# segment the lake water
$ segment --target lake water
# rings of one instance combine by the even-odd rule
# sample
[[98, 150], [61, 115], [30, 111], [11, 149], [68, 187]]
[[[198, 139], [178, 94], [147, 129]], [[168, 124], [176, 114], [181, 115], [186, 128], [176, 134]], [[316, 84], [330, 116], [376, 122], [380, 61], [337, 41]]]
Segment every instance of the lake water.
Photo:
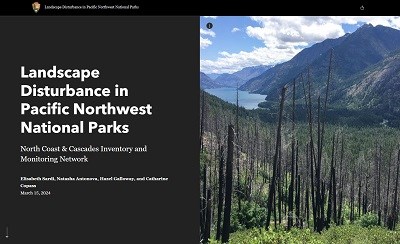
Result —
[[[238, 93], [239, 97], [239, 106], [241, 106], [247, 109], [253, 109], [258, 108], [258, 104], [261, 102], [265, 101], [266, 95], [254, 94], [252, 94], [246, 91], [240, 91], [240, 89]], [[205, 91], [220, 98], [225, 101], [234, 104], [236, 104], [236, 88], [215, 88], [211, 89], [205, 89]]]

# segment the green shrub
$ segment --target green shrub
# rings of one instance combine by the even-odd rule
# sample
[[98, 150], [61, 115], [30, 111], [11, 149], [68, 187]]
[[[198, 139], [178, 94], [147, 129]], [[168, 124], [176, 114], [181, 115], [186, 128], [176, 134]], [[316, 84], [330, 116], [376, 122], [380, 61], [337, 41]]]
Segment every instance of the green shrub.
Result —
[[241, 211], [238, 213], [238, 217], [239, 221], [244, 227], [248, 229], [258, 227], [264, 227], [265, 225], [266, 213], [266, 209], [262, 207], [261, 207], [255, 203], [243, 202]]
[[242, 201], [241, 210], [239, 211], [236, 203], [233, 208], [233, 212], [231, 222], [231, 232], [234, 232], [238, 230], [248, 229], [255, 228], [264, 227], [266, 218], [266, 209], [253, 202]]
[[283, 243], [293, 244], [300, 243], [298, 244], [305, 243], [309, 243], [313, 244], [320, 243], [324, 243], [317, 239], [317, 235], [307, 229], [303, 230], [299, 230], [294, 228], [289, 232], [282, 230], [267, 230], [263, 229], [252, 229], [241, 232], [233, 233], [231, 236], [230, 244], [262, 244]]
[[378, 218], [377, 214], [372, 213], [369, 213], [362, 215], [359, 221], [359, 224], [363, 227], [367, 227], [378, 226]]

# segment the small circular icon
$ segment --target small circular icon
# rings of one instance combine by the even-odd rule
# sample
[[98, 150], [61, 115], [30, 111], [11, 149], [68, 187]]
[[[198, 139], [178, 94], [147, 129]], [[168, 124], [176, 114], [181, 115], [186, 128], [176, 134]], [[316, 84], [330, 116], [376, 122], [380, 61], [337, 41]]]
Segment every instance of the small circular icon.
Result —
[[360, 7], [361, 12], [362, 11], [365, 9], [363, 5]]
[[212, 29], [213, 28], [213, 24], [209, 22], [209, 23], [206, 24], [206, 26], [208, 29]]

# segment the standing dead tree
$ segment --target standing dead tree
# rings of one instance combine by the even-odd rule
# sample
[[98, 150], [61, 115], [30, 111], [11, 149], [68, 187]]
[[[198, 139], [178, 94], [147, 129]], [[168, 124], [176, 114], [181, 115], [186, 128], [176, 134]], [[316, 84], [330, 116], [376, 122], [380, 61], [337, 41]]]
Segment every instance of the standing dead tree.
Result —
[[[240, 149], [238, 145], [236, 148], [236, 162], [237, 184], [236, 188], [238, 204], [238, 209], [240, 212], [241, 208], [241, 192], [240, 192], [242, 188], [241, 189], [240, 176], [241, 178], [240, 171]], [[236, 116], [235, 120], [236, 128], [236, 144], [239, 145], [239, 88], [237, 84], [236, 95]]]
[[377, 198], [377, 202], [378, 220], [378, 225], [381, 225], [381, 188], [381, 168], [382, 152], [382, 148], [380, 145], [379, 150], [379, 154], [377, 162], [378, 177], [377, 182], [377, 194], [378, 194]]
[[336, 225], [340, 225], [342, 224], [342, 217], [343, 201], [343, 197], [344, 179], [343, 168], [344, 150], [344, 136], [342, 133], [341, 138], [341, 149], [340, 153], [339, 170], [339, 197], [337, 219]]
[[272, 207], [274, 198], [276, 194], [275, 193], [276, 177], [277, 171], [277, 167], [279, 156], [281, 149], [281, 137], [282, 117], [285, 97], [286, 87], [287, 86], [283, 87], [281, 91], [280, 104], [278, 121], [278, 125], [276, 139], [276, 144], [274, 157], [273, 164], [273, 168], [272, 179], [270, 183], [268, 197], [267, 209], [267, 213], [266, 228], [268, 229], [270, 224]]
[[317, 218], [316, 207], [315, 194], [314, 169], [315, 153], [314, 149], [313, 122], [312, 107], [311, 90], [311, 86], [310, 69], [309, 67], [307, 76], [308, 90], [308, 95], [307, 95], [306, 89], [303, 82], [303, 86], [305, 102], [307, 109], [307, 113], [309, 132], [310, 140], [308, 145], [310, 149], [309, 154], [305, 155], [308, 157], [307, 163], [310, 165], [310, 174], [311, 182], [310, 180], [311, 190], [311, 200], [312, 206], [313, 222], [314, 230], [316, 230], [317, 224]]
[[[207, 168], [206, 164], [204, 164], [202, 170], [203, 177], [202, 182], [203, 180], [202, 195], [202, 200], [200, 206], [200, 231], [201, 235], [204, 235], [205, 230], [206, 214], [206, 208], [207, 204], [206, 200], [207, 178]], [[205, 92], [203, 89], [201, 99], [202, 97], [201, 108], [200, 131], [200, 152], [203, 153], [204, 151], [204, 135], [205, 113], [205, 105], [206, 101]]]
[[[390, 185], [391, 167], [391, 158], [392, 154], [391, 153], [388, 162], [388, 167], [387, 184], [387, 188], [386, 193], [387, 191], [386, 198], [385, 213], [385, 222], [386, 224], [388, 219], [389, 213], [389, 199]], [[389, 151], [392, 153], [392, 150]]]
[[392, 210], [391, 214], [388, 219], [388, 228], [391, 230], [395, 230], [396, 223], [397, 219], [397, 207], [398, 189], [399, 176], [400, 164], [400, 150], [398, 150], [397, 166], [396, 175], [395, 191], [393, 199], [393, 203]]
[[326, 225], [325, 225], [327, 230], [330, 226], [332, 212], [336, 212], [336, 204], [334, 204], [334, 197], [336, 197], [335, 175], [334, 159], [335, 155], [335, 134], [333, 135], [332, 144], [332, 153], [331, 158], [330, 175], [329, 188], [328, 203], [327, 214]]
[[204, 144], [204, 132], [205, 114], [205, 105], [206, 101], [205, 92], [203, 89], [202, 94], [201, 111], [200, 128], [200, 148], [201, 152], [203, 152]]
[[232, 168], [233, 163], [233, 159], [234, 137], [234, 130], [233, 125], [229, 125], [228, 130], [228, 150], [227, 154], [226, 173], [226, 177], [225, 200], [225, 204], [224, 217], [222, 233], [222, 243], [226, 243], [229, 241], [230, 225], [231, 210], [232, 198], [232, 182], [233, 166]]
[[295, 204], [296, 208], [296, 226], [300, 228], [304, 227], [303, 226], [303, 220], [301, 216], [300, 218], [301, 207], [300, 203], [301, 197], [301, 185], [300, 181], [301, 179], [298, 167], [299, 158], [298, 160], [299, 150], [298, 150], [299, 148], [298, 143], [297, 141], [296, 150], [296, 159], [295, 157], [296, 165], [296, 174], [294, 175], [297, 175], [296, 192]]
[[224, 161], [223, 148], [221, 145], [219, 150], [220, 152], [219, 168], [218, 175], [219, 175], [218, 194], [218, 203], [217, 218], [216, 237], [217, 240], [220, 240], [221, 236], [221, 229], [222, 213], [223, 205], [224, 189], [223, 191], [224, 185]]
[[324, 226], [325, 219], [324, 212], [324, 192], [322, 186], [323, 182], [321, 181], [322, 159], [322, 152], [324, 140], [326, 119], [327, 103], [328, 99], [330, 82], [331, 82], [332, 65], [333, 50], [331, 49], [329, 61], [328, 75], [325, 93], [325, 97], [323, 107], [323, 111], [322, 120], [321, 122], [320, 110], [321, 106], [320, 105], [320, 97], [318, 97], [318, 125], [317, 156], [317, 160], [315, 173], [316, 175], [315, 179], [316, 183], [316, 215], [317, 213], [316, 220], [317, 224], [316, 231], [321, 232]]
[[206, 215], [205, 228], [205, 232], [204, 236], [203, 243], [209, 243], [209, 241], [211, 230], [211, 194], [211, 188], [207, 189], [207, 200]]
[[295, 153], [295, 97], [296, 85], [296, 81], [295, 78], [293, 82], [292, 101], [292, 126], [291, 157], [291, 179], [289, 187], [288, 212], [289, 210], [288, 217], [288, 222], [287, 229], [290, 230], [293, 224], [293, 220], [294, 216], [293, 211], [294, 196], [295, 180], [295, 163], [296, 165], [295, 158], [296, 160]]

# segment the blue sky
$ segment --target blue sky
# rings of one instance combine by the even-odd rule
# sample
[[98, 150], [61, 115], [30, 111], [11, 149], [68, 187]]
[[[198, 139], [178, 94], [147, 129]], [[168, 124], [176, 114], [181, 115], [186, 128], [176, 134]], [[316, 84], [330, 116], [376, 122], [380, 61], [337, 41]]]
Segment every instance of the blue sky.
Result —
[[[322, 16], [304, 17], [298, 16], [286, 17], [278, 16], [260, 17], [262, 16], [253, 17], [237, 16], [233, 17], [225, 16], [221, 17], [213, 16], [204, 16], [200, 18], [200, 41], [201, 71], [207, 73], [232, 73], [246, 67], [258, 65], [262, 64], [267, 65], [272, 65], [289, 60], [295, 55], [303, 49], [328, 38], [337, 38], [347, 33], [352, 33], [364, 23], [370, 23], [374, 25], [382, 25], [400, 29], [400, 17], [370, 17], [366, 16], [352, 17], [336, 17]], [[213, 25], [213, 28], [209, 30], [206, 26], [210, 21]]]

